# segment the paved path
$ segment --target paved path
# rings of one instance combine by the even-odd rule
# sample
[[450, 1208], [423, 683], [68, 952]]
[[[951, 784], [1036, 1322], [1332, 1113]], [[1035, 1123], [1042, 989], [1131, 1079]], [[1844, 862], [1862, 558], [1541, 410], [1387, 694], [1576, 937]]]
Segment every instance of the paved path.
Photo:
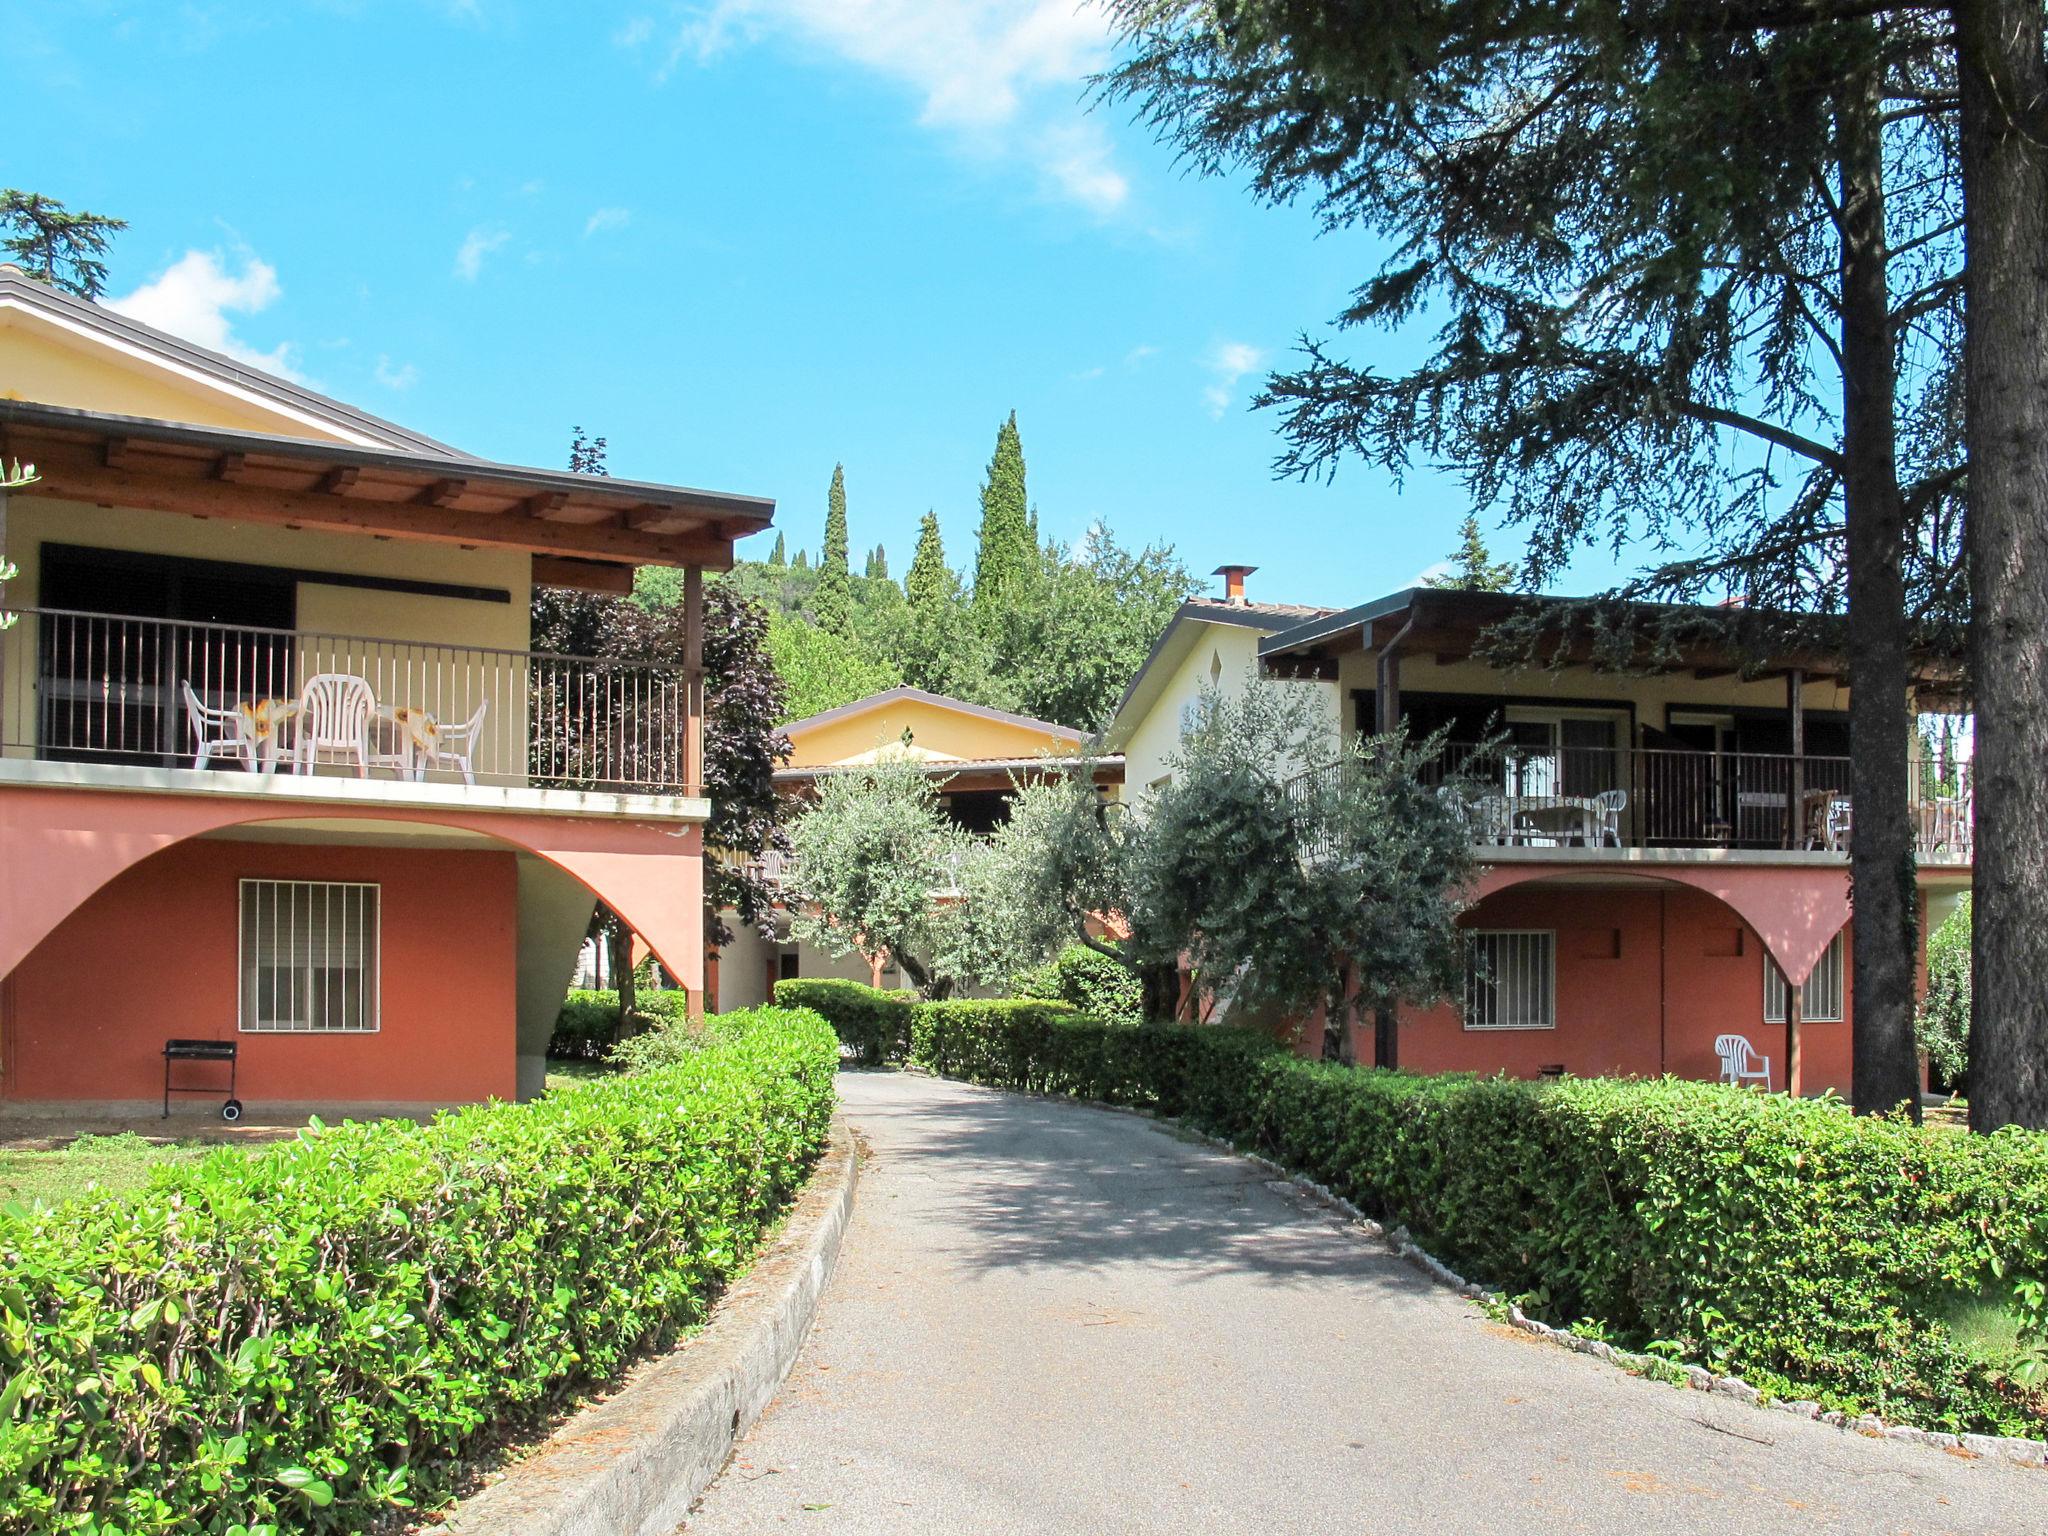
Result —
[[2037, 1533], [2048, 1529], [2048, 1473], [1879, 1441], [1637, 1378], [1494, 1323], [1255, 1169], [1130, 1116], [1009, 1096], [909, 1075], [843, 1074], [845, 1112], [872, 1148], [841, 1257], [813, 1334], [789, 1382], [682, 1530], [697, 1536], [795, 1530], [899, 1536], [1096, 1533], [1470, 1533]]

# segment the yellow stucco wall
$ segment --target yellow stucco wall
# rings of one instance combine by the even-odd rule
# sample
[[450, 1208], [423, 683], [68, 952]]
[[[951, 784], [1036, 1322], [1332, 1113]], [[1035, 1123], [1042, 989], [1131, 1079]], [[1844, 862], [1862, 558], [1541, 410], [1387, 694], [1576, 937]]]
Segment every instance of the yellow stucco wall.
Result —
[[366, 435], [348, 433], [242, 393], [222, 381], [186, 372], [171, 361], [131, 354], [107, 340], [78, 333], [17, 308], [0, 306], [0, 397], [93, 411], [330, 441], [370, 442]]
[[[1184, 716], [1212, 683], [1228, 695], [1239, 694], [1256, 668], [1258, 644], [1268, 632], [1243, 626], [1186, 620], [1183, 625], [1190, 638], [1186, 654], [1174, 665], [1151, 707], [1131, 730], [1126, 743], [1123, 799], [1136, 804], [1169, 774], [1167, 760], [1181, 742]], [[1328, 684], [1305, 682], [1291, 686], [1314, 691], [1330, 716], [1332, 737], [1336, 729], [1336, 698]]]
[[878, 752], [900, 752], [905, 730], [911, 733], [910, 756], [939, 760], [983, 760], [1071, 754], [1077, 745], [1068, 737], [978, 715], [924, 700], [905, 699], [861, 710], [848, 717], [792, 732], [792, 767], [820, 767], [872, 760]]

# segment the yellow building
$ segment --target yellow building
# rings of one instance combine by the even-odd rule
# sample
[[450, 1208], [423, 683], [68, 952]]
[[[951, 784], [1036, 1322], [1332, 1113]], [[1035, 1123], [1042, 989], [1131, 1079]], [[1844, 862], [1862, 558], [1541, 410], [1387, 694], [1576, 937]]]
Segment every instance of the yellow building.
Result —
[[[1043, 773], [1056, 761], [1064, 772], [1079, 758], [1087, 761], [1102, 793], [1114, 793], [1122, 781], [1122, 757], [1092, 751], [1085, 733], [1055, 723], [974, 704], [911, 687], [897, 687], [785, 726], [792, 748], [790, 763], [776, 774], [777, 786], [795, 801], [806, 799], [819, 778], [885, 760], [916, 761], [938, 788], [941, 805], [957, 826], [984, 836], [1005, 821], [1015, 785]], [[898, 985], [897, 973], [884, 957], [835, 956], [788, 938], [786, 921], [780, 921], [774, 940], [734, 925], [737, 939], [717, 957], [715, 1004], [726, 1011], [767, 1001], [777, 978], [841, 976], [885, 987]], [[782, 865], [773, 862], [765, 870], [772, 880], [781, 878]]]

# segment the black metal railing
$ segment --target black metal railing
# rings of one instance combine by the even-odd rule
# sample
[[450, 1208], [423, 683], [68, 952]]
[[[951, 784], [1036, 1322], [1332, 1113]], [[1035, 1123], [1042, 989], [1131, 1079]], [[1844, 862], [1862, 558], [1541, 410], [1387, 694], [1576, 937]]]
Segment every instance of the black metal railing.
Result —
[[17, 609], [17, 622], [0, 636], [0, 753], [46, 760], [253, 772], [375, 775], [491, 784], [674, 793], [685, 790], [692, 688], [679, 665], [45, 609]]
[[[1500, 847], [1555, 847], [1789, 849], [1847, 853], [1855, 830], [1850, 761], [1848, 757], [1658, 749], [1529, 747], [1449, 743], [1430, 766], [1426, 777], [1456, 799], [1478, 845]], [[1927, 862], [1968, 863], [1971, 855], [1971, 779], [1969, 763], [1915, 761], [1908, 788], [1919, 854]], [[1322, 833], [1310, 833], [1310, 857], [1325, 851]], [[1290, 781], [1290, 791], [1305, 799], [1307, 775]]]

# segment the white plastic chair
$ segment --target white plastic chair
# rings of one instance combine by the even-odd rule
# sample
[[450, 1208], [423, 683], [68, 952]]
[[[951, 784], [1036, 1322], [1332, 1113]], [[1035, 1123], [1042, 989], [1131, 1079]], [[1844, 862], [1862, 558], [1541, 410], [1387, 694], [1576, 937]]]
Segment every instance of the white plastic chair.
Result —
[[367, 777], [371, 765], [370, 722], [375, 710], [374, 695], [366, 679], [350, 674], [321, 673], [308, 679], [300, 694], [293, 754], [295, 771], [308, 772], [329, 753], [327, 760], [354, 761], [359, 777]]
[[466, 785], [475, 786], [474, 755], [490, 705], [487, 699], [480, 703], [469, 720], [460, 724], [441, 726], [428, 746], [415, 741], [415, 777], [422, 779], [428, 770], [435, 768], [452, 768], [460, 771]]
[[232, 708], [212, 708], [203, 703], [188, 681], [181, 680], [180, 686], [194, 745], [194, 769], [205, 769], [216, 754], [224, 759], [240, 761], [246, 768], [254, 769], [256, 765], [252, 749]]
[[1853, 813], [1851, 800], [1845, 796], [1836, 796], [1829, 800], [1826, 808], [1824, 833], [1828, 852], [1839, 852], [1847, 850], [1853, 829]]
[[1596, 844], [1604, 846], [1611, 840], [1611, 845], [1617, 848], [1622, 846], [1620, 818], [1628, 803], [1628, 792], [1621, 789], [1611, 789], [1597, 794], [1594, 798], [1598, 811], [1598, 828]]
[[1738, 1086], [1746, 1082], [1760, 1082], [1768, 1092], [1771, 1085], [1769, 1057], [1758, 1054], [1746, 1037], [1738, 1034], [1722, 1034], [1715, 1040], [1715, 1051], [1721, 1062], [1723, 1082]]

